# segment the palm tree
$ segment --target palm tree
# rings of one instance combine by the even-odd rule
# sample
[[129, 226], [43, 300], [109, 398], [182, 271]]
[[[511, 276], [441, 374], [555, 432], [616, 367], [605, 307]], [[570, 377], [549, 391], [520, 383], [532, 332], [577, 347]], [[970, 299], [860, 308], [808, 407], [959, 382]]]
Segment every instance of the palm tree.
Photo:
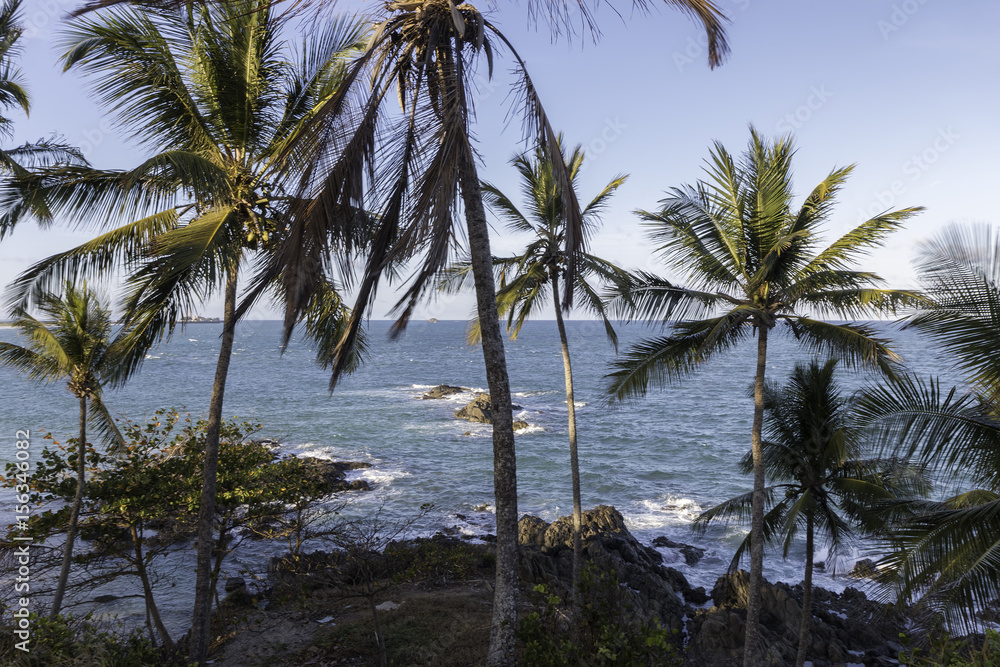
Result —
[[798, 313], [805, 308], [850, 320], [891, 311], [916, 299], [912, 292], [883, 289], [878, 275], [852, 269], [857, 260], [920, 209], [912, 208], [886, 212], [862, 223], [819, 253], [819, 227], [829, 216], [836, 196], [853, 167], [837, 168], [815, 187], [798, 210], [792, 209], [791, 160], [794, 151], [790, 136], [767, 142], [752, 127], [750, 144], [739, 163], [717, 142], [705, 169], [709, 180], [671, 190], [658, 213], [638, 211], [667, 266], [684, 274], [692, 285], [686, 288], [643, 272], [616, 288], [615, 308], [633, 318], [646, 318], [672, 325], [671, 334], [639, 341], [615, 362], [608, 389], [614, 401], [642, 395], [651, 383], [662, 384], [679, 379], [716, 355], [755, 335], [757, 350], [751, 447], [754, 474], [751, 537], [751, 571], [744, 665], [755, 666], [758, 647], [759, 594], [762, 576], [764, 515], [764, 466], [761, 436], [764, 411], [765, 373], [769, 335], [776, 326], [783, 325], [815, 351], [827, 351], [851, 366], [871, 365], [888, 374], [898, 357], [871, 327], [856, 323], [835, 324]]
[[943, 390], [938, 380], [905, 375], [896, 383], [869, 388], [861, 402], [860, 413], [873, 430], [874, 441], [883, 447], [910, 456], [931, 467], [942, 484], [966, 490], [935, 501], [908, 505], [884, 543], [890, 552], [878, 564], [898, 599], [941, 610], [952, 625], [971, 631], [981, 624], [976, 612], [1000, 595], [1000, 450], [1000, 310], [1000, 236], [990, 226], [950, 226], [918, 248], [917, 273], [930, 298], [905, 324], [929, 336], [937, 348], [950, 355], [968, 383], [968, 390]]
[[[21, 52], [19, 41], [23, 31], [20, 21], [21, 0], [5, 0], [0, 7], [0, 112], [12, 107], [20, 108], [27, 116], [30, 110], [30, 99], [23, 80], [22, 72], [15, 62]], [[29, 143], [10, 149], [0, 149], [0, 174], [24, 175], [28, 168], [60, 163], [75, 164], [84, 163], [83, 155], [73, 148], [52, 139]], [[0, 137], [11, 138], [13, 121], [4, 115], [0, 115]], [[11, 230], [12, 225], [6, 217], [0, 217], [0, 239]]]
[[[800, 630], [796, 667], [803, 667], [809, 642], [813, 563], [817, 530], [827, 538], [832, 556], [851, 543], [855, 526], [870, 527], [878, 524], [871, 508], [884, 504], [899, 495], [909, 496], [923, 490], [922, 477], [899, 459], [862, 459], [862, 432], [854, 426], [850, 403], [844, 399], [834, 377], [836, 360], [831, 359], [822, 365], [814, 360], [808, 365], [798, 364], [783, 388], [768, 382], [764, 392], [765, 418], [762, 436], [762, 456], [766, 475], [772, 482], [765, 490], [764, 540], [769, 543], [783, 536], [783, 556], [787, 558], [789, 549], [801, 527], [806, 531], [806, 557]], [[713, 521], [744, 520], [750, 515], [752, 492], [728, 500], [702, 513], [695, 522], [702, 531]], [[749, 535], [738, 548], [729, 569], [736, 570], [751, 541]], [[753, 472], [752, 457], [748, 455], [740, 462], [743, 473]]]
[[[563, 319], [564, 308], [560, 298], [560, 277], [564, 275], [567, 259], [563, 247], [566, 232], [563, 199], [554, 174], [553, 160], [538, 148], [533, 157], [523, 154], [514, 157], [511, 162], [521, 176], [523, 195], [528, 205], [527, 214], [521, 212], [514, 203], [495, 186], [488, 183], [481, 184], [485, 202], [506, 224], [511, 231], [532, 234], [534, 238], [519, 256], [492, 259], [500, 283], [497, 295], [498, 315], [507, 317], [507, 333], [515, 340], [526, 319], [538, 311], [551, 296], [559, 334], [564, 366], [573, 500], [574, 542], [573, 576], [574, 590], [578, 589], [582, 554], [581, 530], [582, 514], [573, 380], [567, 335]], [[610, 262], [588, 253], [581, 253], [574, 294], [590, 312], [602, 318], [608, 338], [617, 349], [617, 337], [598, 290], [588, 280], [598, 276], [608, 282], [621, 280], [625, 272]], [[589, 237], [595, 230], [609, 198], [627, 180], [627, 175], [618, 175], [582, 210], [584, 234]], [[578, 145], [569, 158], [563, 155], [573, 187], [577, 187], [577, 176], [586, 156]], [[469, 265], [465, 263], [449, 271], [448, 289], [460, 288], [469, 274]], [[470, 333], [470, 339], [477, 343], [481, 337], [479, 323], [476, 319]]]
[[45, 321], [41, 321], [22, 310], [16, 312], [14, 325], [28, 341], [26, 346], [0, 342], [0, 363], [26, 374], [28, 378], [43, 383], [65, 380], [70, 391], [79, 400], [79, 432], [76, 455], [77, 475], [75, 494], [67, 524], [62, 563], [50, 613], [52, 619], [59, 614], [67, 585], [81, 507], [85, 489], [88, 409], [99, 421], [104, 431], [112, 436], [115, 447], [124, 446], [124, 440], [107, 409], [102, 396], [103, 387], [108, 383], [122, 384], [128, 374], [121, 369], [129, 363], [121, 333], [112, 339], [112, 323], [110, 311], [86, 285], [79, 289], [66, 282], [62, 296], [51, 294], [42, 295], [38, 305]]
[[[264, 0], [243, 0], [211, 6], [175, 10], [122, 8], [77, 19], [63, 40], [65, 66], [92, 75], [95, 94], [139, 144], [155, 154], [132, 171], [106, 171], [76, 166], [42, 170], [12, 185], [25, 201], [46, 201], [53, 212], [99, 226], [119, 225], [78, 247], [44, 260], [29, 269], [14, 285], [14, 299], [26, 305], [44, 285], [67, 276], [99, 275], [121, 265], [128, 271], [128, 294], [123, 307], [133, 332], [127, 339], [136, 350], [147, 348], [172, 331], [178, 320], [199, 302], [221, 291], [225, 300], [221, 342], [208, 416], [206, 449], [200, 509], [195, 610], [192, 623], [191, 662], [203, 663], [207, 647], [212, 595], [212, 537], [219, 436], [226, 383], [236, 326], [237, 287], [241, 266], [271, 253], [286, 233], [284, 215], [294, 199], [296, 174], [281, 170], [284, 151], [340, 87], [349, 62], [362, 45], [366, 30], [362, 22], [342, 17], [305, 38], [297, 50], [279, 38], [284, 21]], [[328, 272], [313, 276], [312, 291], [304, 296], [306, 332], [319, 342], [319, 359], [324, 362], [345, 321], [345, 309]], [[349, 371], [357, 347], [347, 357]]]

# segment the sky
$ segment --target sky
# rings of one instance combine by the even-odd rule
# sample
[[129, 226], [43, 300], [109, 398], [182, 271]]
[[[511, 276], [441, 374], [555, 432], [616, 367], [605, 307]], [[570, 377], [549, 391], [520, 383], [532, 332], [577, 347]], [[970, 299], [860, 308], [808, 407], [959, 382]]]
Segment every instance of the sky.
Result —
[[[856, 164], [824, 235], [829, 242], [869, 217], [891, 208], [926, 207], [858, 268], [876, 271], [894, 287], [914, 287], [912, 262], [917, 244], [950, 223], [1000, 223], [992, 209], [1000, 142], [997, 113], [1000, 103], [1000, 42], [994, 38], [1000, 19], [1000, 4], [987, 0], [825, 0], [717, 0], [727, 17], [731, 53], [722, 67], [708, 68], [704, 32], [687, 17], [664, 4], [650, 14], [628, 13], [632, 3], [620, 2], [621, 16], [603, 6], [596, 13], [602, 33], [596, 43], [588, 33], [553, 40], [548, 27], [529, 22], [526, 1], [500, 1], [484, 9], [524, 58], [554, 128], [564, 133], [568, 145], [582, 144], [588, 156], [580, 181], [580, 199], [587, 201], [620, 172], [630, 176], [611, 201], [590, 251], [629, 268], [664, 272], [633, 210], [654, 210], [667, 189], [698, 181], [714, 140], [736, 153], [746, 147], [751, 123], [766, 137], [793, 133], [798, 148], [793, 164], [798, 202], [835, 167]], [[31, 117], [11, 111], [15, 126], [10, 146], [55, 134], [82, 148], [93, 164], [106, 168], [130, 168], [144, 155], [117, 133], [76, 73], [62, 74], [54, 42], [78, 0], [26, 0], [23, 66], [32, 97]], [[477, 147], [483, 159], [479, 175], [513, 197], [520, 189], [508, 159], [526, 148], [510, 92], [509, 59], [498, 59], [492, 82], [480, 70], [475, 98]], [[72, 230], [72, 221], [60, 221], [46, 231], [26, 222], [0, 243], [0, 285], [6, 285], [34, 261], [86, 241], [92, 233]], [[416, 313], [417, 318], [465, 319], [474, 307], [471, 295], [456, 295], [429, 302]], [[494, 217], [493, 254], [514, 254], [527, 239], [507, 233]], [[382, 289], [372, 316], [385, 318], [394, 300], [391, 290]], [[378, 7], [369, 0], [342, 0], [338, 6], [345, 11]], [[201, 315], [220, 315], [218, 299], [206, 303]], [[250, 317], [273, 318], [276, 313], [261, 306]]]

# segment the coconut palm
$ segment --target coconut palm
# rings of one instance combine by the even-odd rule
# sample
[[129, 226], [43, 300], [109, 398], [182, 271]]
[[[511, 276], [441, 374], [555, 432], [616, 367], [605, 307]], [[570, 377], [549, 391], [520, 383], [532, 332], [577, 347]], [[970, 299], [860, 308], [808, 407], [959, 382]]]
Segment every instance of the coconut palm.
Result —
[[122, 332], [112, 338], [112, 323], [110, 311], [86, 285], [79, 289], [67, 282], [62, 295], [44, 294], [37, 305], [45, 321], [39, 320], [22, 310], [16, 312], [14, 325], [27, 340], [27, 346], [0, 342], [0, 363], [23, 373], [36, 382], [47, 383], [65, 380], [70, 391], [79, 401], [79, 431], [76, 455], [76, 489], [68, 520], [61, 567], [49, 616], [53, 618], [59, 614], [67, 585], [85, 485], [88, 411], [98, 420], [103, 431], [113, 437], [112, 448], [126, 445], [103, 401], [103, 387], [110, 383], [121, 384], [128, 375], [121, 368], [130, 365]]
[[[813, 564], [817, 532], [827, 539], [832, 557], [852, 542], [857, 529], [878, 525], [878, 517], [872, 515], [872, 508], [884, 504], [900, 495], [909, 497], [924, 490], [923, 477], [899, 459], [862, 459], [862, 432], [854, 426], [850, 403], [843, 397], [834, 377], [836, 359], [822, 364], [814, 360], [809, 365], [798, 364], [786, 385], [780, 387], [770, 382], [765, 385], [762, 454], [766, 477], [772, 482], [765, 488], [766, 508], [764, 524], [764, 541], [770, 542], [783, 538], [783, 556], [787, 558], [789, 550], [800, 529], [805, 528], [805, 569], [800, 630], [796, 667], [803, 666], [809, 644]], [[696, 526], [703, 530], [713, 521], [745, 520], [750, 515], [752, 492], [728, 500], [702, 513], [696, 520]], [[749, 536], [739, 545], [730, 569], [735, 570], [747, 552], [750, 540]], [[752, 457], [747, 455], [741, 462], [742, 472], [753, 473]]]
[[869, 365], [889, 374], [898, 357], [872, 327], [857, 323], [835, 324], [802, 312], [832, 313], [848, 321], [892, 311], [917, 299], [912, 292], [884, 289], [877, 274], [854, 270], [857, 260], [920, 209], [891, 210], [864, 222], [818, 253], [819, 227], [828, 218], [836, 196], [854, 167], [837, 168], [815, 187], [797, 210], [793, 209], [791, 180], [792, 138], [786, 137], [767, 142], [751, 127], [751, 141], [740, 162], [716, 142], [706, 168], [708, 180], [671, 190], [658, 212], [638, 211], [667, 266], [685, 275], [690, 288], [644, 272], [617, 287], [614, 307], [629, 317], [656, 320], [672, 327], [670, 334], [643, 340], [629, 348], [615, 363], [608, 390], [614, 401], [642, 395], [650, 385], [676, 381], [716, 355], [754, 336], [757, 344], [751, 448], [754, 473], [751, 536], [751, 571], [744, 665], [755, 665], [758, 646], [764, 522], [764, 466], [761, 437], [768, 342], [771, 331], [781, 324], [813, 350], [829, 352], [850, 366]]
[[[507, 318], [507, 333], [515, 340], [526, 318], [538, 313], [550, 297], [554, 309], [562, 352], [568, 412], [568, 428], [573, 500], [574, 542], [573, 577], [574, 589], [578, 588], [582, 556], [581, 529], [582, 513], [573, 381], [569, 348], [563, 317], [564, 310], [560, 296], [560, 279], [564, 275], [567, 259], [564, 251], [565, 221], [562, 196], [555, 178], [552, 159], [538, 148], [533, 157], [523, 154], [515, 156], [511, 162], [520, 175], [523, 195], [528, 207], [525, 214], [495, 186], [484, 182], [482, 186], [485, 202], [511, 231], [534, 235], [521, 255], [492, 259], [499, 281], [497, 300], [499, 315]], [[597, 286], [590, 283], [596, 277], [608, 282], [622, 280], [624, 272], [612, 263], [588, 253], [581, 253], [574, 294], [586, 310], [601, 317], [609, 340], [617, 347], [617, 336], [607, 314]], [[612, 180], [582, 210], [584, 232], [588, 237], [598, 227], [600, 214], [605, 210], [607, 201], [626, 179], [627, 175], [619, 175]], [[586, 155], [578, 145], [569, 157], [563, 156], [574, 188]], [[469, 274], [469, 266], [466, 262], [449, 271], [448, 289], [460, 288]], [[469, 336], [474, 343], [481, 338], [479, 322], [475, 320]]]
[[879, 444], [932, 466], [940, 483], [962, 491], [938, 500], [911, 505], [884, 542], [890, 553], [878, 564], [899, 600], [921, 603], [943, 612], [952, 625], [971, 631], [981, 623], [976, 613], [1000, 594], [1000, 369], [1000, 234], [986, 226], [951, 226], [919, 247], [916, 265], [920, 279], [932, 301], [924, 304], [905, 324], [929, 336], [936, 346], [949, 355], [968, 382], [968, 390], [943, 389], [938, 380], [906, 375], [894, 383], [868, 389], [859, 408]]
[[[30, 110], [30, 99], [24, 84], [22, 73], [15, 61], [20, 56], [21, 50], [18, 43], [23, 31], [20, 21], [21, 0], [6, 0], [0, 7], [0, 113], [11, 107], [19, 108], [27, 115]], [[0, 149], [0, 173], [17, 175], [26, 173], [26, 169], [36, 166], [44, 166], [59, 163], [84, 163], [83, 157], [77, 150], [50, 138], [10, 149]], [[0, 115], [0, 137], [11, 138], [13, 121], [4, 115]], [[0, 238], [10, 231], [12, 224], [5, 218], [0, 216]]]
[[[220, 349], [209, 409], [198, 540], [198, 570], [190, 660], [203, 663], [214, 583], [211, 579], [212, 533], [219, 436], [224, 396], [236, 325], [237, 287], [241, 266], [268, 255], [285, 234], [284, 215], [294, 198], [295, 174], [281, 170], [283, 152], [324, 104], [334, 96], [367, 31], [364, 23], [344, 17], [307, 36], [296, 50], [280, 38], [284, 20], [263, 0], [245, 0], [187, 10], [120, 9], [76, 19], [63, 38], [65, 66], [91, 76], [94, 94], [141, 146], [155, 153], [132, 171], [103, 171], [80, 166], [42, 170], [11, 185], [16, 199], [45, 201], [55, 213], [98, 227], [117, 226], [76, 248], [37, 263], [14, 284], [14, 300], [25, 305], [39, 289], [65, 276], [100, 275], [120, 266], [128, 272], [125, 314], [134, 331], [127, 340], [139, 351], [172, 332], [178, 320], [209, 296], [223, 292], [224, 312]], [[329, 273], [314, 276], [303, 317], [307, 333], [317, 340], [322, 362], [342, 332], [345, 310]], [[346, 354], [348, 370], [358, 357]]]

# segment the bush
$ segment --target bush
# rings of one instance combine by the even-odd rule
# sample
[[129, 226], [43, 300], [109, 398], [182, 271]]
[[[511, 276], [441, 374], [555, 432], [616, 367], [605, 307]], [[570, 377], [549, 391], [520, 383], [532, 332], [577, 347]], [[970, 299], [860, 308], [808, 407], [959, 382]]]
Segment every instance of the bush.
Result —
[[95, 622], [89, 614], [83, 617], [60, 616], [53, 620], [35, 615], [31, 616], [32, 633], [29, 653], [15, 649], [13, 637], [6, 628], [0, 635], [0, 662], [11, 667], [65, 667], [80, 665], [107, 667], [146, 667], [170, 664], [169, 660], [162, 654], [142, 631], [137, 629], [127, 633], [121, 626]]
[[971, 642], [969, 638], [956, 639], [943, 632], [932, 634], [926, 649], [916, 648], [909, 648], [910, 641], [905, 635], [900, 635], [901, 642], [908, 648], [899, 654], [898, 659], [902, 665], [913, 666], [968, 667], [1000, 667], [1000, 632], [987, 628], [985, 636], [976, 637]]
[[602, 667], [608, 665], [631, 667], [649, 666], [668, 667], [682, 664], [682, 659], [672, 641], [676, 632], [666, 628], [656, 620], [646, 624], [635, 614], [625, 589], [620, 585], [615, 572], [596, 572], [589, 563], [581, 573], [580, 605], [567, 604], [544, 584], [535, 586], [529, 602], [537, 609], [520, 620], [517, 632], [523, 663], [537, 667]]

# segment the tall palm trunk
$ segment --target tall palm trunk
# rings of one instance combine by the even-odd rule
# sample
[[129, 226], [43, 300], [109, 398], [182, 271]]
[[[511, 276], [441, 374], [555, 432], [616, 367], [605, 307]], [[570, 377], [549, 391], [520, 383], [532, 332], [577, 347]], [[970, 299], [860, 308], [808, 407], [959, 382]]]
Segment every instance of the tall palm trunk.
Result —
[[237, 267], [228, 270], [225, 293], [224, 318], [220, 349], [210, 404], [206, 430], [203, 476], [203, 482], [198, 523], [198, 544], [195, 600], [190, 638], [189, 662], [204, 665], [210, 641], [210, 626], [213, 584], [212, 567], [213, 558], [215, 502], [220, 433], [222, 418], [223, 400], [233, 346], [235, 330], [235, 314], [237, 295]]
[[131, 525], [130, 530], [136, 561], [136, 569], [141, 582], [147, 611], [152, 620], [154, 626], [162, 641], [164, 646], [168, 651], [172, 652], [174, 648], [173, 642], [162, 620], [154, 598], [152, 588], [142, 550], [142, 540], [135, 525]]
[[758, 322], [758, 355], [754, 389], [754, 412], [751, 441], [752, 457], [754, 478], [752, 496], [751, 547], [751, 564], [744, 652], [744, 667], [755, 667], [759, 665], [758, 654], [760, 647], [760, 629], [759, 624], [763, 561], [764, 475], [762, 456], [762, 429], [764, 409], [764, 392], [767, 348], [769, 326], [766, 322]]
[[475, 161], [470, 147], [466, 145], [461, 164], [461, 190], [466, 217], [481, 334], [481, 339], [492, 409], [496, 522], [496, 578], [490, 643], [486, 664], [492, 667], [502, 667], [514, 664], [515, 638], [519, 574], [519, 549], [517, 539], [517, 504], [516, 461], [509, 379], [506, 364], [503, 339], [497, 307], [488, 229]]
[[79, 432], [77, 474], [77, 485], [68, 524], [61, 568], [50, 612], [50, 618], [54, 618], [59, 614], [67, 585], [74, 545], [78, 529], [78, 522], [83, 500], [85, 483], [86, 465], [86, 435], [87, 401], [86, 395], [81, 395], [79, 399]]
[[807, 519], [806, 550], [806, 567], [803, 585], [802, 616], [801, 620], [799, 642], [796, 661], [796, 667], [803, 667], [806, 657], [811, 619], [811, 594], [814, 552], [814, 524], [813, 519], [810, 515]]
[[580, 573], [582, 562], [582, 539], [581, 535], [582, 519], [581, 495], [575, 411], [575, 405], [572, 372], [567, 336], [560, 303], [558, 274], [554, 272], [552, 277], [553, 295], [557, 325], [559, 331], [564, 367], [564, 375], [568, 413], [568, 429], [573, 501], [573, 561], [572, 578], [574, 594], [578, 596], [580, 588]]

